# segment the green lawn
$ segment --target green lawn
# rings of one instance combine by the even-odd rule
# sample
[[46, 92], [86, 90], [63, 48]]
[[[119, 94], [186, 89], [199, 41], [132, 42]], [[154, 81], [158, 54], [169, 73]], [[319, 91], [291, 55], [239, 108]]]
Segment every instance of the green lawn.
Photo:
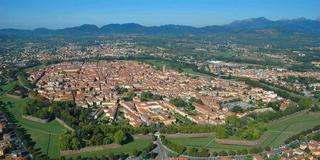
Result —
[[21, 106], [25, 104], [28, 100], [27, 98], [23, 99], [17, 99], [9, 96], [4, 95], [0, 99], [5, 102], [9, 102], [8, 101], [13, 103], [13, 107], [7, 109], [14, 115], [14, 118], [18, 121], [17, 123], [27, 130], [27, 134], [28, 132], [36, 143], [36, 148], [40, 148], [43, 153], [47, 153], [50, 157], [59, 157], [59, 149], [60, 151], [59, 142], [59, 134], [66, 129], [55, 120], [45, 124], [27, 120], [22, 118], [22, 113]]
[[85, 152], [77, 154], [73, 154], [66, 157], [74, 157], [81, 156], [82, 158], [85, 157], [91, 157], [95, 156], [100, 157], [103, 155], [110, 155], [111, 153], [115, 155], [119, 154], [124, 153], [131, 155], [135, 149], [139, 151], [139, 150], [143, 150], [149, 146], [152, 143], [150, 139], [136, 138], [134, 141], [127, 144], [121, 146], [117, 148], [100, 150], [98, 151], [89, 152]]
[[278, 146], [284, 143], [284, 142], [287, 138], [299, 133], [305, 130], [310, 129], [318, 125], [320, 125], [320, 113], [301, 113], [303, 114], [294, 115], [282, 120], [278, 120], [278, 121], [272, 123], [267, 131], [270, 135], [268, 139], [262, 143], [262, 146]]
[[214, 141], [214, 137], [200, 137], [202, 138], [196, 137], [191, 138], [189, 137], [181, 137], [177, 138], [169, 138], [169, 140], [175, 143], [181, 144], [185, 146], [199, 147], [205, 147], [209, 149], [209, 150], [213, 152], [213, 151], [217, 152], [222, 151], [235, 150], [247, 148], [251, 148], [246, 146], [227, 145], [219, 144]]
[[8, 92], [13, 89], [17, 86], [17, 82], [11, 82], [9, 83], [8, 83], [4, 85], [0, 86], [1, 90], [0, 91], [0, 96]]
[[[320, 113], [303, 113], [301, 114], [293, 115], [288, 118], [282, 119], [269, 124], [269, 128], [267, 132], [268, 138], [264, 141], [257, 147], [276, 146], [282, 145], [286, 139], [305, 130], [310, 129], [320, 124]], [[219, 144], [213, 141], [214, 137], [206, 137], [196, 138], [198, 137], [190, 138], [181, 137], [177, 138], [168, 138], [173, 142], [187, 146], [200, 147], [209, 147], [210, 151], [214, 151], [218, 152], [224, 150], [235, 150], [249, 148], [251, 148], [247, 146], [235, 145], [227, 145]]]

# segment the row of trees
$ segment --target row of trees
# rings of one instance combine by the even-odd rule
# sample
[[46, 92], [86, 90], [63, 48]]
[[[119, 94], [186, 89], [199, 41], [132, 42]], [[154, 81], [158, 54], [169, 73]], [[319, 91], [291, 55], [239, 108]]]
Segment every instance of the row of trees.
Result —
[[154, 159], [156, 158], [156, 154], [154, 152], [150, 152], [156, 147], [156, 144], [152, 143], [150, 143], [147, 147], [142, 149], [143, 150], [139, 150], [136, 148], [130, 148], [131, 150], [130, 152], [126, 153], [123, 152], [119, 154], [110, 153], [106, 153], [106, 155], [102, 154], [98, 157], [98, 156], [89, 157], [84, 157], [78, 156], [74, 158], [70, 157], [69, 158], [61, 157], [61, 160], [110, 160], [121, 159], [125, 159], [129, 157], [130, 156], [140, 157], [142, 159]]
[[61, 157], [60, 160], [112, 160], [125, 159], [129, 157], [129, 154], [122, 153], [118, 154], [115, 154], [111, 153], [107, 155], [96, 156], [88, 157], [83, 157], [79, 156], [75, 157], [71, 157], [65, 158], [67, 157]]
[[143, 102], [147, 101], [162, 100], [164, 97], [160, 95], [154, 94], [149, 91], [148, 91], [141, 93], [140, 100]]
[[232, 136], [239, 137], [242, 139], [253, 140], [260, 138], [260, 137], [263, 133], [263, 132], [267, 130], [266, 124], [262, 122], [258, 122], [245, 117], [243, 118], [238, 118], [235, 116], [231, 116], [226, 119], [226, 124], [222, 125], [205, 125], [183, 124], [175, 124], [167, 126], [163, 126], [159, 128], [160, 132], [163, 133], [167, 134], [178, 133], [216, 133], [217, 138], [227, 138]]
[[[320, 141], [320, 125], [316, 126], [314, 128], [303, 131], [290, 137], [285, 140], [285, 143], [288, 144], [291, 142], [293, 142], [295, 140], [304, 140], [313, 139], [319, 141]], [[315, 133], [313, 132], [318, 131]]]
[[164, 136], [161, 136], [161, 140], [163, 144], [170, 148], [172, 150], [180, 155], [187, 155], [195, 157], [209, 157], [224, 156], [243, 155], [260, 153], [264, 150], [270, 150], [270, 147], [263, 148], [259, 147], [255, 148], [249, 148], [234, 150], [227, 151], [213, 152], [209, 152], [209, 150], [207, 148], [203, 147], [198, 147], [186, 146], [175, 143], [169, 140]]
[[182, 99], [183, 98], [178, 97], [176, 98], [174, 98], [170, 100], [170, 103], [176, 106], [177, 107], [182, 108], [187, 111], [193, 111], [195, 108], [192, 104], [191, 102], [187, 102]]
[[295, 94], [303, 96], [304, 95], [302, 91], [302, 89], [298, 89], [291, 87], [289, 86], [291, 85], [284, 85], [286, 86], [279, 85], [275, 83], [270, 82], [265, 80], [260, 80], [260, 82], [276, 88], [278, 88], [286, 91], [291, 92]]
[[[156, 132], [158, 126], [154, 125], [148, 126], [134, 127], [124, 122], [120, 122], [118, 123], [114, 122], [108, 125], [95, 123], [95, 121], [91, 121], [90, 123], [81, 123], [81, 129], [79, 126], [75, 132], [66, 132], [61, 135], [60, 141], [62, 149], [77, 149], [89, 146], [102, 145], [114, 143], [121, 144], [125, 144], [133, 141], [132, 134], [143, 134], [152, 133]], [[80, 143], [72, 143], [75, 145], [71, 145], [74, 138]]]
[[295, 102], [298, 102], [302, 97], [302, 96], [294, 94], [294, 93], [288, 91], [275, 87], [269, 85], [264, 83], [263, 81], [259, 81], [253, 80], [249, 78], [241, 77], [236, 77], [237, 80], [243, 81], [247, 84], [254, 87], [258, 87], [266, 90], [270, 90], [275, 92], [276, 93], [280, 96], [284, 98], [289, 99]]
[[17, 122], [15, 118], [8, 110], [8, 108], [12, 107], [12, 103], [8, 102], [6, 103], [2, 101], [0, 101], [0, 111], [4, 113], [5, 114], [9, 121], [8, 125], [6, 127], [7, 131], [16, 133], [17, 137], [21, 140], [23, 145], [27, 150], [33, 157], [35, 159], [43, 160], [45, 159], [49, 159], [49, 157], [43, 153], [42, 154], [41, 150], [35, 147], [35, 143], [32, 139], [30, 134], [28, 134], [26, 130], [20, 126], [15, 123]]
[[66, 150], [70, 150], [79, 149], [83, 147], [97, 145], [101, 145], [115, 143], [122, 145], [132, 141], [133, 137], [129, 134], [127, 134], [121, 130], [116, 131], [118, 132], [113, 133], [101, 134], [103, 133], [98, 133], [95, 135], [85, 136], [83, 135], [84, 133], [78, 130], [78, 132], [66, 131], [61, 134], [59, 139], [60, 141], [60, 145], [61, 149]]
[[282, 79], [285, 81], [291, 83], [298, 83], [296, 82], [307, 85], [314, 83], [318, 83], [320, 81], [313, 77], [309, 77], [293, 76], [289, 76], [285, 78]]
[[31, 115], [42, 119], [47, 119], [51, 120], [57, 117], [63, 120], [64, 121], [69, 125], [75, 128], [79, 128], [79, 126], [83, 124], [88, 123], [91, 121], [90, 110], [76, 106], [74, 102], [68, 101], [55, 101], [51, 103], [48, 102], [40, 98], [30, 98], [28, 103], [26, 105], [22, 106], [23, 113], [27, 115]]

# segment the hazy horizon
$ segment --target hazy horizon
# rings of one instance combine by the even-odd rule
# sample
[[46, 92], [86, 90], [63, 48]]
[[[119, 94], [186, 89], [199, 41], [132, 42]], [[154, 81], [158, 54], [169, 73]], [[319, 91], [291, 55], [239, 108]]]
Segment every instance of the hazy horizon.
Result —
[[250, 18], [265, 17], [271, 20], [292, 19], [303, 17], [310, 19], [316, 19], [320, 14], [317, 7], [320, 6], [320, 1], [316, 0], [309, 0], [305, 1], [301, 0], [270, 0], [266, 1], [256, 0], [240, 0], [236, 1], [228, 0], [190, 0], [186, 1], [178, 0], [174, 1], [170, 0], [155, 1], [143, 0], [132, 1], [128, 0], [121, 0], [117, 1], [113, 0], [108, 1], [96, 0], [67, 0], [69, 1], [57, 0], [53, 1], [47, 0], [31, 0], [27, 1], [19, 0], [0, 0], [0, 28], [32, 29], [45, 27], [43, 28], [57, 29], [78, 26], [84, 24], [93, 24], [99, 27], [107, 24], [118, 23], [136, 23], [147, 26], [156, 26], [170, 24], [185, 25], [199, 27], [210, 25], [224, 25], [236, 20], [241, 20]]

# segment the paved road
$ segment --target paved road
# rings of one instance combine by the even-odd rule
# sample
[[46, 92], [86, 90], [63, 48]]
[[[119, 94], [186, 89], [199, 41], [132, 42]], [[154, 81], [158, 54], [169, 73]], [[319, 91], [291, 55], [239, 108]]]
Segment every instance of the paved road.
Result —
[[161, 138], [157, 138], [156, 142], [154, 142], [158, 145], [157, 146], [154, 150], [154, 152], [158, 154], [156, 158], [156, 159], [161, 160], [165, 160], [169, 159], [170, 152], [168, 152], [168, 151], [161, 142], [160, 139]]
[[157, 155], [156, 159], [161, 160], [166, 160], [170, 158], [171, 153], [174, 153], [174, 151], [173, 151], [165, 146], [166, 145], [163, 145], [161, 141], [160, 134], [161, 133], [157, 132], [153, 135], [157, 138], [155, 142], [155, 144], [158, 146], [151, 152], [157, 153]]

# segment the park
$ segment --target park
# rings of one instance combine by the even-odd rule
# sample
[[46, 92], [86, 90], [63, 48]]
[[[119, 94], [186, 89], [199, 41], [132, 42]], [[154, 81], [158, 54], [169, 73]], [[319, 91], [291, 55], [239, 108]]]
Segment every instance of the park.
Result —
[[199, 148], [204, 147], [209, 149], [211, 153], [215, 152], [226, 151], [236, 151], [246, 149], [254, 148], [262, 147], [260, 148], [271, 147], [278, 147], [284, 144], [286, 139], [294, 135], [306, 130], [311, 129], [316, 126], [320, 125], [320, 113], [306, 112], [299, 112], [273, 121], [268, 124], [268, 130], [264, 134], [266, 137], [261, 140], [257, 145], [233, 144], [235, 145], [226, 144], [222, 144], [219, 140], [219, 144], [216, 139], [213, 133], [211, 136], [196, 135], [196, 133], [193, 137], [177, 136], [167, 135], [168, 140], [174, 143], [188, 147], [194, 147]]

